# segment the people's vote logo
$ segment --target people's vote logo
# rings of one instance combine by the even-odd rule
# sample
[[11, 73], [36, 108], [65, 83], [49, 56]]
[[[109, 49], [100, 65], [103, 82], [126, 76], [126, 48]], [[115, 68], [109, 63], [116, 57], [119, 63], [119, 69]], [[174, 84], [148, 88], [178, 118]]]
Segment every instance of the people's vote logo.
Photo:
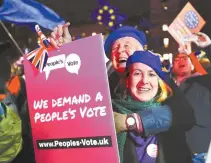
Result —
[[57, 69], [63, 68], [65, 67], [68, 72], [78, 74], [81, 64], [81, 62], [80, 58], [77, 54], [74, 53], [67, 55], [67, 58], [65, 54], [57, 55], [59, 56], [49, 57], [46, 65], [44, 69], [45, 74], [46, 76], [46, 80], [47, 80], [49, 76], [51, 71]]
[[71, 54], [67, 56], [65, 63], [66, 70], [71, 73], [75, 73], [78, 74], [79, 69], [81, 65], [81, 61], [79, 56], [76, 54]]
[[196, 28], [199, 24], [199, 18], [196, 12], [192, 11], [189, 11], [185, 13], [185, 23], [188, 28], [192, 29]]

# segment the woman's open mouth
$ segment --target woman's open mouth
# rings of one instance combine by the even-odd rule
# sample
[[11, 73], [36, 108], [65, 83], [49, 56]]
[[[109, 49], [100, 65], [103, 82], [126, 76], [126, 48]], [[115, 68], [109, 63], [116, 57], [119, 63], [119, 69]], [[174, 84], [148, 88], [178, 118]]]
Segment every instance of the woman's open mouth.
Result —
[[145, 92], [150, 91], [150, 88], [146, 88], [140, 87], [141, 88], [137, 88], [139, 92]]

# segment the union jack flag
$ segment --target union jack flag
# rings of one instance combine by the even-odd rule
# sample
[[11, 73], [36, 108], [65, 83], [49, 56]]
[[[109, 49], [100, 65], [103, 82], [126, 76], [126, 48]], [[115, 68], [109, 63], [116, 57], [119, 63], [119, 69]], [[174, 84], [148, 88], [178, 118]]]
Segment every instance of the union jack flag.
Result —
[[31, 52], [26, 55], [27, 60], [33, 64], [31, 65], [33, 65], [42, 73], [43, 70], [46, 65], [48, 57], [48, 52], [46, 48], [45, 47], [41, 47], [37, 49], [35, 49], [35, 50]]

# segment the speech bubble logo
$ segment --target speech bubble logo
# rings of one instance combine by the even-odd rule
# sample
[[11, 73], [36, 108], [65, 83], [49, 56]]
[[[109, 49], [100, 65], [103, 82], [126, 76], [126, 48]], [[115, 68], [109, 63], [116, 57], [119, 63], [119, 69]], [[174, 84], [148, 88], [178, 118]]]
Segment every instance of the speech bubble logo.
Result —
[[57, 69], [66, 67], [65, 66], [65, 54], [62, 54], [57, 56], [51, 57], [49, 57], [47, 61], [46, 65], [43, 71], [45, 71], [46, 79], [47, 80], [51, 71]]
[[65, 64], [66, 69], [68, 72], [78, 74], [79, 68], [80, 70], [81, 62], [80, 58], [77, 54], [71, 53], [73, 54], [69, 54], [66, 59]]

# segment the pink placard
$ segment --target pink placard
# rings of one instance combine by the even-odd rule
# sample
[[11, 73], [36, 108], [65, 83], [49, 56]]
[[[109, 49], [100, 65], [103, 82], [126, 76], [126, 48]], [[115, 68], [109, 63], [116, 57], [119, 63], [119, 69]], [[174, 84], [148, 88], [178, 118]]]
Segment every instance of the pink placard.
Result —
[[119, 163], [119, 158], [112, 108], [105, 62], [102, 35], [98, 35], [74, 41], [64, 45], [58, 50], [51, 51], [45, 68], [43, 72], [35, 76], [30, 62], [26, 58], [24, 61], [26, 82], [28, 101], [34, 146], [35, 150], [36, 163]]

